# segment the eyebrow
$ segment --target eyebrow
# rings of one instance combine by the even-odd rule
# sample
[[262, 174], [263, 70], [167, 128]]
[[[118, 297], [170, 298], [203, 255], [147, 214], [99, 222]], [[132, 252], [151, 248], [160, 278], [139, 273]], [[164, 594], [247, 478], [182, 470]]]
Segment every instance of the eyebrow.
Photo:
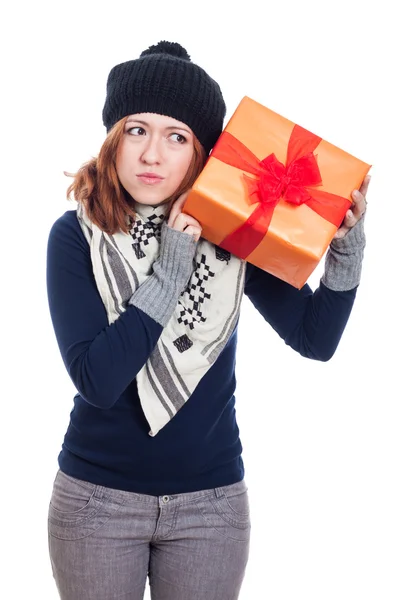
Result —
[[[134, 122], [142, 125], [149, 126], [149, 123], [145, 121], [131, 117], [129, 117], [126, 123]], [[190, 130], [187, 129], [182, 127], [173, 125], [174, 126], [169, 126], [164, 128], [167, 130], [179, 130], [184, 131], [189, 134], [191, 134]]]

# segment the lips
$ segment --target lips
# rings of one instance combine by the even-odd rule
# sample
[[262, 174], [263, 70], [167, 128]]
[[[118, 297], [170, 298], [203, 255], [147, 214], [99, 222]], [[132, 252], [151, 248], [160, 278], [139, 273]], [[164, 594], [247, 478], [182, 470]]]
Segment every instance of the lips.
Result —
[[138, 175], [137, 174], [138, 179], [143, 183], [147, 185], [154, 185], [158, 184], [162, 182], [164, 178], [154, 173], [142, 173]]

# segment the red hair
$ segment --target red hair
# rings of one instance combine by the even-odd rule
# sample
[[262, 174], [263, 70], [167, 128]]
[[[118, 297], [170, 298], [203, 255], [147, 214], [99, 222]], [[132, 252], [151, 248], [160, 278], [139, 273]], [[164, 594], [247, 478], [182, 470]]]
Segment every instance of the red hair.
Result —
[[[124, 128], [128, 117], [124, 117], [113, 126], [106, 138], [97, 157], [83, 164], [76, 174], [64, 173], [68, 176], [75, 177], [67, 191], [67, 199], [72, 200], [72, 193], [75, 200], [84, 204], [89, 219], [106, 233], [113, 234], [120, 230], [128, 234], [129, 229], [129, 222], [135, 220], [135, 212], [130, 203], [130, 198], [120, 182], [116, 171], [116, 159], [118, 147], [124, 133]], [[206, 159], [206, 152], [196, 137], [194, 137], [194, 151], [192, 160], [187, 172], [179, 187], [168, 201], [174, 201], [182, 194], [191, 188], [204, 166]]]

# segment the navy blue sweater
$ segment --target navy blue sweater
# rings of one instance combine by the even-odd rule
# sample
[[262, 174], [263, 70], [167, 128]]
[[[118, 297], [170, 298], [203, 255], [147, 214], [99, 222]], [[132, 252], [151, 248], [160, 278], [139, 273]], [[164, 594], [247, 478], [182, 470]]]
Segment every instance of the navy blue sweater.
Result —
[[[189, 400], [154, 438], [149, 435], [149, 426], [144, 416], [138, 395], [135, 377], [147, 360], [162, 331], [162, 326], [133, 305], [129, 307], [113, 324], [109, 325], [105, 308], [98, 292], [93, 274], [89, 246], [83, 235], [74, 210], [70, 210], [58, 219], [51, 229], [48, 242], [47, 269], [47, 284], [50, 312], [56, 336], [64, 364], [78, 392], [75, 396], [69, 424], [59, 456], [60, 469], [71, 476], [105, 486], [134, 492], [155, 495], [183, 493], [227, 485], [241, 480], [244, 476], [242, 449], [235, 413], [235, 359], [237, 336], [236, 330], [218, 359], [204, 377]], [[337, 347], [354, 303], [357, 288], [342, 292], [332, 291], [322, 284], [313, 292], [307, 284], [300, 291], [248, 263], [245, 293], [257, 309], [288, 345], [305, 357], [325, 361], [331, 358]]]

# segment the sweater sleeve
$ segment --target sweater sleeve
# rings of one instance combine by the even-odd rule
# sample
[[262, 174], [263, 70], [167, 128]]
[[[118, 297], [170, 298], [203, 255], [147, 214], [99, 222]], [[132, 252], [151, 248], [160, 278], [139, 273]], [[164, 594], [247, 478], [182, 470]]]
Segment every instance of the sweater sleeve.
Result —
[[134, 293], [129, 303], [137, 307], [165, 327], [170, 319], [177, 305], [179, 297], [186, 286], [193, 269], [193, 260], [197, 244], [192, 236], [184, 232], [180, 232], [172, 229], [164, 222], [162, 228], [160, 253], [159, 257], [153, 264], [153, 273]]
[[247, 270], [245, 292], [253, 304], [264, 318], [287, 344], [304, 357], [322, 361], [328, 361], [335, 352], [345, 328], [352, 309], [356, 294], [356, 288], [345, 291], [335, 291], [328, 288], [321, 282], [318, 288], [313, 292], [307, 283], [300, 290], [248, 263]]
[[325, 260], [325, 269], [322, 277], [322, 281], [329, 289], [337, 291], [345, 291], [353, 288], [359, 285], [361, 277], [362, 264], [366, 242], [364, 227], [365, 214], [363, 215], [352, 229], [341, 239], [333, 239], [327, 252]]
[[147, 360], [154, 348], [163, 330], [162, 326], [136, 306], [128, 305], [126, 311], [113, 323], [109, 325], [104, 305], [98, 292], [93, 273], [89, 247], [76, 218], [76, 211], [67, 211], [51, 228], [48, 241], [46, 270], [48, 299], [51, 318], [61, 355], [67, 370], [78, 392], [89, 403], [97, 407], [105, 409], [110, 408], [134, 379]]

